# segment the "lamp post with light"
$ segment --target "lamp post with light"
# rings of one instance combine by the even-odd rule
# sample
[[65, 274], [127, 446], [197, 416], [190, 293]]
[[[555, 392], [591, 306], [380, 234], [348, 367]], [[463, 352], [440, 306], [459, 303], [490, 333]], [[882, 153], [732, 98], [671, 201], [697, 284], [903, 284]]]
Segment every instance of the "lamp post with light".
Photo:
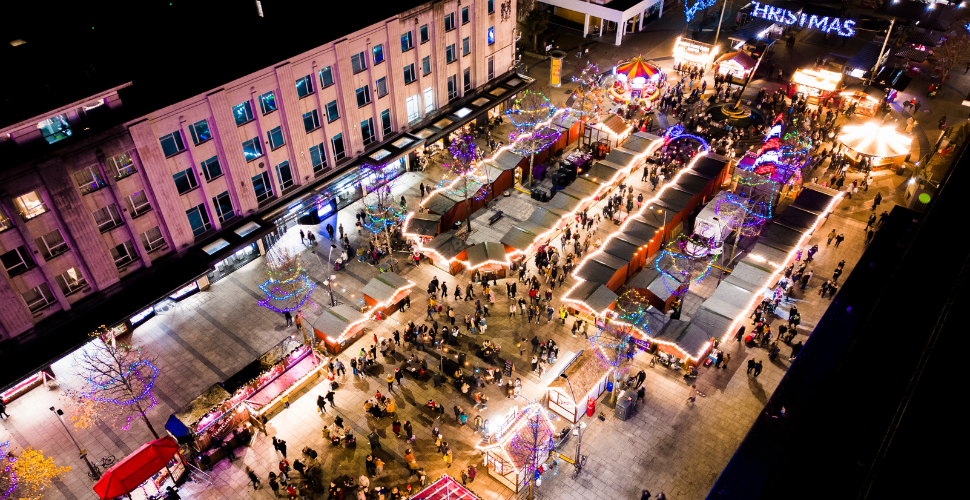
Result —
[[[663, 213], [663, 224], [661, 228], [661, 247], [666, 241], [665, 233], [666, 229], [667, 210], [657, 208], [656, 213]], [[655, 206], [651, 205], [647, 208], [653, 212], [654, 207]], [[658, 216], [654, 215], [655, 219]]]
[[335, 307], [337, 304], [333, 291], [333, 286], [335, 283], [336, 275], [331, 274], [328, 279], [322, 283], [327, 287], [330, 297], [331, 307]]
[[89, 475], [95, 480], [101, 479], [101, 471], [92, 464], [88, 458], [87, 451], [81, 448], [66, 425], [63, 419], [63, 410], [57, 409], [53, 406], [49, 408], [55, 415], [65, 429], [69, 437], [78, 450], [79, 454], [79, 457], [83, 459], [89, 469]]
[[[572, 428], [573, 435], [578, 436], [578, 440], [576, 456], [574, 463], [575, 467], [575, 471], [577, 475], [581, 472], [583, 465], [583, 459], [581, 452], [582, 439], [586, 425], [585, 423], [580, 421]], [[571, 383], [567, 375], [564, 373], [559, 375], [561, 377], [565, 379], [570, 390], [571, 395], [575, 404], [578, 406]]]

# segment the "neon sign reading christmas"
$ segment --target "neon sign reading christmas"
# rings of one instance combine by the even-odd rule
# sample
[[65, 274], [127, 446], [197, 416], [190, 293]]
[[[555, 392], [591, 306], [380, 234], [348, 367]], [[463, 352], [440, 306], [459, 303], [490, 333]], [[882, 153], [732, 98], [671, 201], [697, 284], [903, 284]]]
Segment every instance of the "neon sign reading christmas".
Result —
[[856, 33], [853, 28], [857, 22], [849, 19], [833, 18], [826, 16], [809, 15], [804, 13], [796, 13], [786, 9], [778, 8], [767, 5], [763, 5], [759, 2], [753, 1], [752, 16], [789, 25], [796, 25], [819, 30], [826, 33], [834, 33], [844, 37], [851, 37]]

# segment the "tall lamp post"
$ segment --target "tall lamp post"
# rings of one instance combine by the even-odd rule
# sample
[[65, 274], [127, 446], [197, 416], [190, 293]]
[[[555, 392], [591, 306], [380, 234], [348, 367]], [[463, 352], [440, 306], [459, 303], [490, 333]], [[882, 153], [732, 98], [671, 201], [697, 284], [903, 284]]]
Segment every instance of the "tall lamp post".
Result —
[[[582, 422], [579, 422], [576, 427], [573, 428], [573, 434], [578, 436], [577, 452], [574, 464], [578, 473], [582, 468], [581, 451], [582, 439], [586, 425]], [[565, 373], [559, 375], [566, 380], [574, 403], [578, 405], [578, 401], [576, 401], [575, 395], [568, 377]]]
[[333, 286], [335, 283], [336, 275], [331, 274], [328, 280], [324, 281], [323, 284], [326, 285], [330, 296], [331, 307], [335, 307], [337, 304], [333, 291]]
[[52, 406], [49, 408], [55, 415], [65, 429], [69, 437], [78, 450], [80, 459], [81, 457], [88, 467], [92, 478], [96, 480], [101, 479], [101, 472], [92, 464], [88, 458], [86, 450], [80, 448], [80, 446], [71, 433], [63, 419], [63, 411]]
[[[661, 245], [665, 243], [666, 239], [665, 235], [667, 230], [666, 226], [667, 214], [667, 210], [663, 209], [657, 209], [657, 213], [663, 213], [663, 225], [661, 228]], [[647, 208], [652, 212], [654, 208], [652, 205]], [[655, 219], [658, 216], [654, 215]]]

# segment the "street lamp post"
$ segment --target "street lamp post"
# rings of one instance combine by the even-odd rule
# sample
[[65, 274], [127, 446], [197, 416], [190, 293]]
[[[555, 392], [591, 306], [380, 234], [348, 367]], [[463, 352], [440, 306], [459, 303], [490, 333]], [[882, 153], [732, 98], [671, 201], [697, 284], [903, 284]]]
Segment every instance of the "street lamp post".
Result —
[[[661, 228], [661, 245], [665, 243], [666, 237], [665, 239], [666, 226], [667, 214], [667, 210], [661, 209], [657, 209], [657, 214], [662, 212], [664, 216], [663, 221], [663, 225]], [[652, 205], [647, 208], [653, 211], [654, 207]]]
[[[582, 470], [581, 450], [583, 431], [585, 424], [579, 421], [576, 428], [573, 429], [573, 433], [578, 436], [577, 452], [574, 464], [576, 468], [577, 473]], [[569, 379], [567, 375], [564, 373], [559, 375], [567, 381], [567, 382], [572, 398], [578, 409], [578, 401], [576, 401], [575, 395]]]
[[335, 307], [337, 304], [333, 291], [333, 284], [335, 283], [336, 275], [332, 275], [322, 284], [326, 285], [330, 296], [331, 307]]
[[84, 460], [90, 471], [91, 477], [96, 480], [100, 479], [101, 473], [90, 461], [87, 455], [87, 451], [81, 448], [71, 433], [63, 419], [63, 411], [52, 406], [49, 408], [55, 415], [65, 429], [69, 437], [78, 450], [80, 458]]

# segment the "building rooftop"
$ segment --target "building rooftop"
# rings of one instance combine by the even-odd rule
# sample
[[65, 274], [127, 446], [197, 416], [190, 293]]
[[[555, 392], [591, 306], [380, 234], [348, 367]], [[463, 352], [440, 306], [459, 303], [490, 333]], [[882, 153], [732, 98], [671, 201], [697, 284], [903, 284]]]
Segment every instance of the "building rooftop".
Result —
[[[135, 117], [218, 87], [253, 72], [268, 67], [432, 0], [375, 0], [362, 10], [350, 3], [302, 2], [291, 0], [205, 0], [200, 2], [149, 0], [126, 2], [118, 0], [93, 0], [89, 2], [16, 2], [5, 6], [4, 16], [0, 16], [0, 60], [4, 61], [5, 75], [0, 81], [0, 129], [126, 82], [133, 83], [120, 94], [128, 116]], [[324, 19], [335, 20], [329, 23], [314, 23]]]

